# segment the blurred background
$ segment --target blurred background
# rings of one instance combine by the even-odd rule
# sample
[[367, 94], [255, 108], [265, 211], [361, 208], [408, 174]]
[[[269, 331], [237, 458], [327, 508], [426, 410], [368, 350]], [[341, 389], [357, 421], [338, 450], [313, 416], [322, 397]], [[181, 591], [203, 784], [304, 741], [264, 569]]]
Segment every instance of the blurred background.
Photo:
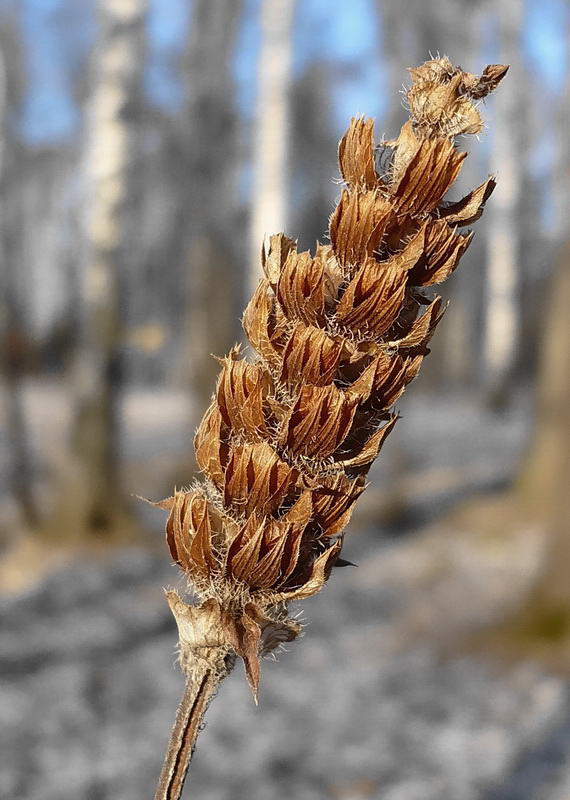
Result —
[[339, 190], [335, 148], [352, 115], [376, 116], [378, 137], [394, 138], [406, 117], [401, 95], [407, 68], [440, 53], [476, 73], [488, 62], [512, 65], [504, 84], [482, 109], [489, 128], [460, 145], [471, 149], [455, 196], [496, 172], [499, 182], [467, 256], [442, 292], [451, 304], [421, 376], [400, 405], [403, 418], [386, 446], [348, 535], [344, 554], [359, 567], [340, 570], [304, 611], [307, 635], [276, 663], [264, 664], [260, 708], [255, 708], [238, 666], [210, 710], [193, 765], [188, 795], [210, 800], [334, 799], [423, 800], [570, 800], [570, 513], [566, 502], [570, 478], [570, 77], [570, 4], [563, 0], [5, 0], [0, 0], [0, 440], [0, 603], [2, 607], [0, 713], [0, 796], [9, 800], [138, 800], [152, 795], [183, 680], [174, 666], [176, 634], [161, 588], [180, 584], [163, 543], [163, 514], [136, 498], [160, 499], [193, 477], [192, 433], [211, 396], [219, 357], [241, 338], [240, 314], [259, 274], [262, 235], [284, 230], [305, 250], [323, 237]]

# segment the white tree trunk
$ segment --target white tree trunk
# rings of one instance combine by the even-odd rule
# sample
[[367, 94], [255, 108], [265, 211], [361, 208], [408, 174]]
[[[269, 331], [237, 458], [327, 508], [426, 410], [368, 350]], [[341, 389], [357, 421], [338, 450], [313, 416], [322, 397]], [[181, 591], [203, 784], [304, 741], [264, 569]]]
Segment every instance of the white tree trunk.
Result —
[[128, 519], [122, 507], [117, 458], [117, 407], [119, 387], [119, 352], [122, 327], [120, 304], [121, 273], [125, 265], [125, 222], [127, 218], [131, 171], [135, 152], [136, 128], [132, 116], [141, 82], [144, 53], [144, 29], [147, 0], [99, 0], [101, 33], [95, 52], [85, 119], [85, 138], [82, 158], [83, 198], [81, 222], [83, 245], [79, 281], [81, 289], [78, 353], [73, 378], [76, 417], [72, 457], [64, 478], [56, 516], [59, 526], [61, 515], [74, 535], [92, 534], [115, 535]]
[[290, 94], [292, 51], [292, 31], [296, 0], [262, 0], [261, 27], [261, 46], [258, 65], [259, 78], [254, 143], [254, 172], [252, 202], [252, 214], [250, 230], [249, 283], [252, 292], [261, 276], [260, 254], [264, 236], [284, 231], [287, 223], [288, 189], [288, 142], [290, 119]]
[[100, 0], [102, 32], [91, 78], [93, 88], [86, 109], [85, 146], [83, 156], [84, 206], [83, 226], [85, 249], [81, 278], [82, 282], [84, 311], [82, 320], [83, 348], [89, 352], [89, 358], [84, 366], [83, 386], [87, 396], [104, 391], [107, 385], [104, 374], [105, 364], [116, 344], [118, 317], [119, 262], [117, 257], [123, 244], [124, 211], [129, 189], [129, 170], [132, 160], [135, 131], [129, 123], [128, 108], [140, 83], [144, 41], [144, 22], [147, 0]]
[[489, 398], [494, 401], [502, 402], [515, 365], [519, 332], [519, 283], [519, 215], [523, 175], [523, 164], [519, 144], [521, 140], [520, 127], [524, 123], [520, 113], [523, 76], [520, 44], [523, 16], [523, 0], [504, 0], [496, 6], [501, 40], [500, 61], [511, 65], [509, 79], [494, 99], [495, 112], [491, 142], [491, 172], [498, 174], [498, 185], [492, 200], [492, 206], [487, 221], [487, 264], [483, 353], [485, 381]]

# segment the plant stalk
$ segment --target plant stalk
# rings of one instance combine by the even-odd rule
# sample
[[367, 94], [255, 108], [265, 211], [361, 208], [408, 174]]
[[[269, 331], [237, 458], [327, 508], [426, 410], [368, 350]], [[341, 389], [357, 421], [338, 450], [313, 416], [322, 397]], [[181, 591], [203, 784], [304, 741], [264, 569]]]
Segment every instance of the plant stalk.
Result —
[[206, 669], [200, 673], [188, 676], [185, 688], [176, 716], [154, 800], [180, 800], [185, 780], [205, 712], [216, 693], [220, 680], [225, 676], [212, 669]]

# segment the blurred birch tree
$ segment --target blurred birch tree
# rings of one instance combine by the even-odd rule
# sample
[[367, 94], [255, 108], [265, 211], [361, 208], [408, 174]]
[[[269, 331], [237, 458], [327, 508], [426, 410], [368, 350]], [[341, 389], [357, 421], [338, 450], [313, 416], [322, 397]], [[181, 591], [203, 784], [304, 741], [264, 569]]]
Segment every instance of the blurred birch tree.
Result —
[[511, 65], [510, 74], [503, 91], [493, 98], [494, 118], [492, 123], [490, 172], [498, 175], [498, 185], [493, 197], [493, 212], [487, 220], [486, 239], [487, 251], [484, 307], [483, 358], [484, 380], [488, 399], [492, 406], [505, 406], [514, 372], [520, 328], [520, 223], [524, 168], [523, 163], [523, 109], [525, 88], [521, 42], [524, 10], [523, 0], [504, 0], [493, 7], [493, 14], [497, 15], [497, 24], [499, 40], [499, 62]]
[[[324, 238], [327, 220], [339, 189], [335, 178], [338, 174], [337, 152], [338, 142], [332, 118], [331, 97], [334, 80], [330, 65], [325, 62], [316, 62], [309, 65], [293, 84], [291, 102], [291, 130], [288, 161], [290, 165], [289, 190], [289, 218], [287, 222], [289, 235], [299, 238], [299, 250], [314, 249], [316, 241]], [[252, 258], [259, 273], [260, 268], [259, 259], [261, 239], [254, 250], [252, 241]]]
[[119, 465], [119, 439], [118, 408], [121, 387], [122, 301], [124, 294], [124, 264], [128, 253], [125, 231], [137, 146], [137, 107], [140, 102], [145, 46], [146, 0], [99, 0], [98, 8], [100, 27], [88, 83], [82, 158], [83, 201], [81, 209], [80, 308], [76, 363], [72, 371], [72, 390], [75, 418], [70, 456], [62, 477], [55, 514], [48, 522], [48, 530], [59, 536], [80, 537], [87, 535], [107, 537], [126, 534], [131, 522], [122, 493]]
[[[261, 275], [260, 253], [264, 237], [286, 230], [287, 222], [289, 177], [288, 170], [289, 157], [291, 77], [292, 63], [292, 37], [295, 8], [295, 0], [261, 0], [261, 43], [258, 64], [258, 85], [253, 144], [253, 189], [252, 193], [249, 258], [249, 294], [253, 292]], [[310, 109], [311, 114], [315, 113], [315, 109]]]

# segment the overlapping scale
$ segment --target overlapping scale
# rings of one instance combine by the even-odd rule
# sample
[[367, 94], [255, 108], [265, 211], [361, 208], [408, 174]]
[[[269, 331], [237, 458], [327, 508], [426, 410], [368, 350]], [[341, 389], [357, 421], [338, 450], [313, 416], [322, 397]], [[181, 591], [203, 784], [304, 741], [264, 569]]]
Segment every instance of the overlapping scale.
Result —
[[263, 437], [268, 438], [270, 434], [267, 403], [267, 397], [272, 388], [272, 382], [269, 372], [259, 364], [250, 364], [242, 359], [238, 359], [238, 352], [233, 350], [229, 357], [222, 360], [222, 370], [217, 384], [216, 400], [224, 423], [233, 430], [242, 432], [250, 437]]
[[217, 568], [217, 559], [214, 553], [213, 538], [216, 523], [220, 524], [205, 497], [196, 492], [182, 492], [178, 492], [167, 501], [170, 511], [166, 526], [166, 537], [172, 558], [176, 562], [195, 579], [205, 579], [211, 571]]
[[324, 321], [325, 303], [324, 265], [321, 259], [314, 259], [308, 252], [298, 253], [294, 250], [291, 250], [282, 268], [277, 284], [276, 294], [284, 314], [289, 320], [297, 320], [309, 325], [318, 325]]
[[319, 459], [326, 459], [336, 451], [349, 433], [357, 407], [357, 401], [333, 384], [322, 387], [307, 385], [302, 386], [282, 427], [278, 441], [280, 445], [293, 455]]
[[219, 487], [223, 494], [223, 503], [237, 513], [249, 514], [256, 510], [261, 514], [270, 514], [276, 511], [298, 481], [299, 477], [299, 470], [283, 461], [269, 442], [261, 441], [253, 444], [246, 443], [232, 446], [222, 482]]
[[343, 350], [343, 343], [339, 336], [333, 338], [322, 329], [302, 324], [296, 324], [286, 345], [283, 350], [280, 380], [289, 386], [296, 387], [304, 383], [317, 386], [323, 386], [331, 383], [336, 374]]
[[341, 325], [349, 328], [358, 333], [363, 333], [372, 337], [380, 336], [389, 329], [397, 318], [405, 296], [408, 278], [407, 272], [397, 266], [379, 262], [372, 258], [367, 258], [347, 285], [336, 309], [336, 318]]
[[331, 242], [335, 253], [341, 265], [349, 271], [361, 263], [367, 256], [371, 256], [379, 249], [384, 232], [395, 215], [393, 205], [378, 189], [366, 190], [356, 188], [352, 190], [343, 190], [338, 205], [331, 217], [329, 231]]

